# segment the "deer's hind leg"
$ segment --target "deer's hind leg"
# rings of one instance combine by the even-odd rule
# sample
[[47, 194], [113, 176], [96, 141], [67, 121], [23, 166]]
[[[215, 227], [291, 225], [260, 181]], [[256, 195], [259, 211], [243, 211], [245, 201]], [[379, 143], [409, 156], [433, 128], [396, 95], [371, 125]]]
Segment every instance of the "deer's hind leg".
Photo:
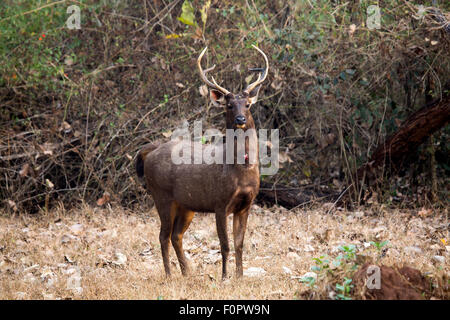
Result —
[[184, 208], [180, 206], [177, 206], [177, 209], [171, 237], [173, 247], [177, 255], [180, 265], [181, 271], [184, 276], [189, 275], [190, 271], [189, 265], [186, 259], [185, 254], [183, 248], [183, 236], [185, 232], [188, 228], [193, 218], [195, 213], [192, 211]]
[[170, 276], [171, 274], [170, 268], [169, 249], [169, 244], [173, 228], [176, 211], [177, 207], [175, 202], [166, 198], [162, 198], [164, 199], [154, 197], [158, 213], [160, 218], [161, 224], [160, 232], [159, 237], [161, 248], [162, 255], [166, 276]]

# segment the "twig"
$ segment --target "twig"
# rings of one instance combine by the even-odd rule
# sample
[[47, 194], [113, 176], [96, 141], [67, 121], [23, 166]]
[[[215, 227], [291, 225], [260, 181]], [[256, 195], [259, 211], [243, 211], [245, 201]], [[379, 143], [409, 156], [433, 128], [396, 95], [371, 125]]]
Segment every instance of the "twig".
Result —
[[337, 200], [336, 200], [328, 211], [327, 214], [329, 214], [333, 208], [334, 208], [337, 203], [342, 197], [346, 192], [352, 185], [352, 184], [348, 186], [340, 195]]
[[146, 118], [151, 114], [162, 107], [167, 104], [168, 101], [172, 101], [173, 99], [177, 98], [190, 90], [193, 87], [189, 87], [181, 92], [180, 94], [170, 97], [167, 102], [166, 101], [159, 104], [144, 115], [140, 120], [133, 131], [134, 132], [136, 132], [137, 129], [143, 121]]

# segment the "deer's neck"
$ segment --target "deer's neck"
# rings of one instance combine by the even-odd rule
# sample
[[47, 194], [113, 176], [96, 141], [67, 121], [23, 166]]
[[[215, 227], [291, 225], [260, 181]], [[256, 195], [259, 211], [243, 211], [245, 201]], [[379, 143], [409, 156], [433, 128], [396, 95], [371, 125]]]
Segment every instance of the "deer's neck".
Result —
[[245, 132], [240, 130], [235, 132], [235, 136], [232, 140], [234, 145], [234, 160], [231, 165], [238, 169], [246, 170], [254, 168], [259, 168], [259, 144], [256, 129], [254, 128], [247, 128]]

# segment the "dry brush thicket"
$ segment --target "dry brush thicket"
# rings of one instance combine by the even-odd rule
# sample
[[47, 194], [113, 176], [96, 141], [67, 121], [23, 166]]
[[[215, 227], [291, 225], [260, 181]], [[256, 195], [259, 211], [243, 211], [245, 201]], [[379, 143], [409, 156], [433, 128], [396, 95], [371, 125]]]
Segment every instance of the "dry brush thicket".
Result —
[[[367, 2], [315, 1], [212, 1], [207, 9], [202, 11], [207, 1], [192, 1], [194, 26], [181, 22], [185, 1], [146, 1], [129, 0], [117, 2], [86, 1], [82, 8], [82, 30], [69, 30], [63, 27], [66, 5], [58, 5], [23, 14], [26, 8], [10, 19], [0, 20], [5, 36], [1, 41], [0, 124], [0, 194], [2, 205], [14, 211], [23, 209], [33, 211], [59, 203], [67, 205], [83, 201], [105, 203], [109, 200], [131, 208], [147, 197], [135, 176], [133, 161], [138, 149], [147, 142], [167, 138], [184, 121], [203, 120], [203, 127], [223, 128], [223, 111], [209, 106], [195, 68], [195, 60], [204, 45], [209, 45], [208, 65], [217, 64], [216, 77], [232, 90], [244, 87], [249, 80], [247, 67], [258, 67], [259, 58], [249, 47], [255, 42], [269, 55], [271, 67], [268, 84], [260, 94], [260, 100], [253, 112], [258, 128], [280, 129], [283, 166], [275, 177], [263, 177], [264, 182], [279, 183], [294, 189], [333, 193], [352, 185], [348, 192], [355, 201], [362, 197], [365, 186], [356, 182], [357, 169], [363, 165], [375, 148], [414, 111], [425, 105], [428, 100], [441, 98], [449, 87], [449, 39], [443, 24], [448, 20], [448, 3], [439, 5], [440, 23], [426, 1], [421, 15], [419, 5], [404, 1], [386, 1], [381, 4], [383, 14], [381, 30], [370, 30], [365, 26]], [[434, 165], [438, 197], [445, 203], [448, 193], [448, 126], [434, 134], [429, 145], [413, 154], [401, 173], [406, 177], [379, 183], [375, 201], [429, 204], [429, 163]], [[17, 4], [7, 1], [0, 8], [6, 15]]]

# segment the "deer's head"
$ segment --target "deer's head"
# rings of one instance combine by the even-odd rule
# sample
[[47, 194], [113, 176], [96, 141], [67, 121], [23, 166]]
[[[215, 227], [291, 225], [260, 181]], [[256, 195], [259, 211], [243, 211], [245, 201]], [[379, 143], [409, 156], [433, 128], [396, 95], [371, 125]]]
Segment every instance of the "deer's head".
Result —
[[268, 73], [269, 65], [267, 57], [262, 50], [253, 45], [254, 48], [263, 55], [265, 62], [265, 68], [259, 69], [252, 69], [260, 72], [258, 79], [249, 85], [245, 90], [238, 94], [234, 94], [222, 87], [218, 85], [214, 78], [211, 77], [212, 81], [209, 81], [206, 76], [207, 73], [215, 68], [215, 65], [205, 70], [202, 69], [201, 64], [201, 60], [207, 49], [207, 47], [204, 49], [198, 58], [197, 62], [200, 73], [202, 79], [208, 86], [212, 88], [210, 92], [210, 98], [213, 104], [224, 106], [226, 109], [226, 129], [243, 129], [244, 131], [250, 128], [255, 128], [253, 119], [250, 112], [250, 108], [257, 100], [258, 94], [262, 83], [266, 78]]

